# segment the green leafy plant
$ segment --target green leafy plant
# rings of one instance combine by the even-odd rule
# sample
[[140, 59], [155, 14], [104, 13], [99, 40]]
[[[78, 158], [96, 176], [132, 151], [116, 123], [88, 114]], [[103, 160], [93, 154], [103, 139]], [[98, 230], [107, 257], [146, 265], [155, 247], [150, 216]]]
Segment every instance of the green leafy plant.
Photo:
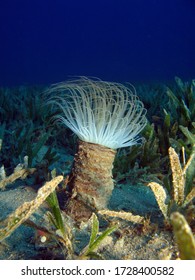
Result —
[[172, 89], [168, 87], [167, 88], [167, 94], [169, 98], [169, 100], [167, 108], [170, 112], [171, 117], [172, 121], [176, 121], [181, 125], [191, 128], [192, 123], [195, 118], [195, 79], [190, 82], [183, 82], [179, 77], [175, 77], [175, 79], [177, 87], [176, 87]]
[[[59, 204], [56, 192], [56, 190], [55, 190], [47, 197], [47, 201], [50, 207], [51, 212], [50, 210], [47, 214], [47, 215], [51, 223], [55, 227], [56, 231], [56, 238], [60, 240], [66, 246], [68, 253], [69, 256], [72, 256], [73, 252], [72, 244], [71, 239], [71, 232], [68, 228], [68, 226], [65, 222], [64, 216], [62, 214]], [[52, 177], [55, 178], [55, 176]]]
[[126, 181], [131, 181], [131, 183], [140, 181], [148, 181], [152, 174], [153, 177], [162, 177], [163, 172], [163, 168], [166, 158], [163, 158], [159, 147], [159, 140], [153, 124], [147, 124], [142, 133], [144, 140], [142, 145], [134, 146], [129, 148], [131, 149], [126, 149], [119, 151], [115, 159], [114, 166], [113, 174], [114, 178], [117, 182]]
[[170, 219], [171, 219], [171, 223], [173, 227], [173, 230], [177, 244], [179, 252], [179, 257], [184, 260], [195, 260], [195, 239], [191, 230], [191, 229], [183, 215], [178, 212], [174, 212], [173, 214], [172, 212]]
[[190, 192], [193, 186], [193, 181], [195, 177], [195, 155], [194, 157], [195, 151], [195, 122], [193, 122], [193, 124], [192, 122], [193, 128], [190, 132], [189, 129], [186, 127], [180, 126], [180, 128], [183, 133], [186, 137], [187, 138], [187, 142], [185, 146], [185, 150], [188, 156], [191, 160], [189, 165], [186, 171], [186, 192]]
[[79, 257], [79, 259], [102, 259], [102, 257], [101, 255], [97, 253], [97, 251], [100, 245], [105, 239], [105, 238], [118, 228], [115, 226], [110, 227], [105, 230], [104, 232], [100, 233], [99, 232], [99, 222], [97, 217], [94, 212], [93, 214], [92, 217], [92, 226], [90, 240], [88, 245], [84, 248]]
[[190, 203], [195, 197], [195, 187], [193, 186], [190, 187], [190, 192], [187, 192], [186, 185], [188, 174], [192, 174], [187, 170], [195, 168], [194, 163], [195, 152], [193, 149], [190, 157], [182, 169], [181, 163], [177, 154], [174, 149], [170, 146], [169, 151], [170, 162], [172, 173], [172, 188], [171, 192], [168, 196], [163, 186], [155, 182], [152, 182], [148, 184], [154, 194], [159, 207], [166, 221], [169, 221], [170, 215], [173, 211], [181, 211], [185, 212], [186, 207], [188, 207]]

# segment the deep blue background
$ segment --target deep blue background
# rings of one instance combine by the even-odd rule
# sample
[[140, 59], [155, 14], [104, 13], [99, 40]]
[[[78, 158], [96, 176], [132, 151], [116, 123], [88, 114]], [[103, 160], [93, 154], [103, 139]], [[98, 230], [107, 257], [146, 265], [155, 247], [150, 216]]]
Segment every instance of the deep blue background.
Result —
[[14, 0], [1, 0], [0, 5], [0, 86], [10, 86], [24, 84], [47, 84], [57, 82], [65, 79], [70, 75], [81, 75], [94, 76], [104, 79], [118, 81], [140, 82], [173, 80], [175, 75], [185, 79], [195, 78], [195, 1], [191, 0], [68, 0]]

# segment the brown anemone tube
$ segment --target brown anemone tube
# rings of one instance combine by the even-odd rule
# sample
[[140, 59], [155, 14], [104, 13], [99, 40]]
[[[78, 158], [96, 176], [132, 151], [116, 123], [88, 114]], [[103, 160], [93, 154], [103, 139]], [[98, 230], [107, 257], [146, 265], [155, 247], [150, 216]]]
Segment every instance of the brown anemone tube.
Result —
[[114, 157], [115, 159], [116, 150], [97, 144], [90, 143], [79, 140], [78, 146], [78, 150], [76, 154], [74, 159], [74, 163], [71, 174], [69, 178], [70, 180], [68, 184], [71, 191], [71, 195], [67, 203], [66, 208], [66, 212], [75, 220], [79, 222], [88, 220], [93, 212], [99, 210], [107, 208], [108, 203], [114, 187], [114, 183], [112, 177], [112, 172]]

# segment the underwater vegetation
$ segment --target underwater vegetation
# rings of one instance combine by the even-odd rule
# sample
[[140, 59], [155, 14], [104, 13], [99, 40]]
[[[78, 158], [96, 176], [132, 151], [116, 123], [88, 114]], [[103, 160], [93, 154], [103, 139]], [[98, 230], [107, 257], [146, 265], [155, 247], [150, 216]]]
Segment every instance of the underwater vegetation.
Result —
[[[22, 223], [33, 228], [40, 233], [42, 241], [46, 243], [47, 250], [53, 250], [57, 247], [57, 252], [63, 251], [61, 258], [70, 259], [100, 259], [104, 258], [99, 249], [110, 234], [115, 240], [124, 227], [138, 229], [142, 228], [142, 234], [147, 236], [147, 232], [151, 230], [166, 231], [174, 236], [180, 259], [195, 259], [195, 243], [193, 234], [195, 229], [195, 106], [195, 81], [184, 82], [176, 76], [174, 85], [137, 86], [137, 96], [132, 86], [93, 80], [83, 77], [79, 79], [58, 84], [45, 88], [29, 88], [22, 87], [15, 89], [0, 89], [0, 193], [10, 188], [17, 188], [23, 181], [37, 191], [36, 198], [20, 206], [0, 223], [0, 243], [10, 236]], [[147, 215], [143, 216], [131, 211], [110, 209], [109, 201], [114, 188], [120, 188], [121, 184], [128, 185], [134, 184], [138, 187], [143, 184], [153, 195], [159, 208], [159, 215], [155, 214], [151, 221]], [[40, 225], [30, 218], [39, 208], [43, 201], [47, 202], [48, 208], [44, 217], [46, 224]], [[76, 235], [87, 232], [87, 241], [82, 248], [76, 249]], [[71, 158], [66, 155], [71, 153]], [[71, 130], [75, 133], [73, 137]]]
[[[163, 186], [157, 183], [152, 182], [147, 185], [150, 187], [154, 194], [160, 209], [166, 221], [168, 220], [170, 215], [173, 211], [188, 212], [188, 207], [190, 203], [195, 197], [195, 189], [192, 184], [190, 191], [187, 188], [187, 184], [188, 168], [191, 169], [191, 165], [194, 165], [194, 159], [195, 155], [194, 151], [189, 159], [182, 169], [182, 167], [178, 156], [174, 149], [170, 146], [169, 151], [170, 162], [172, 173], [172, 187], [171, 191], [169, 195], [171, 199], [167, 199], [167, 195]], [[194, 219], [194, 215], [190, 215], [190, 219]]]
[[194, 260], [195, 258], [195, 239], [190, 227], [184, 217], [178, 212], [174, 212], [171, 216], [171, 221], [173, 226], [173, 230], [175, 235], [179, 250], [180, 254], [180, 258], [184, 260]]

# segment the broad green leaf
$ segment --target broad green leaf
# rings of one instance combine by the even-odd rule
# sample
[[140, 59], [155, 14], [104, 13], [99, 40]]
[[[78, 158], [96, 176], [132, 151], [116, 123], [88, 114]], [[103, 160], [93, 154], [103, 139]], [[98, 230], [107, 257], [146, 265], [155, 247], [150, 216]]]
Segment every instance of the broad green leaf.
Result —
[[191, 144], [195, 144], [195, 135], [190, 132], [187, 127], [185, 127], [181, 125], [179, 127], [180, 129], [183, 133], [188, 139]]
[[60, 208], [58, 200], [56, 193], [56, 191], [55, 191], [51, 193], [47, 199], [47, 201], [49, 204], [52, 210], [53, 215], [52, 215], [55, 220], [54, 224], [57, 228], [58, 230], [59, 228], [64, 236], [65, 232], [65, 227], [62, 217]]
[[102, 241], [109, 235], [114, 231], [116, 230], [116, 226], [112, 226], [114, 227], [111, 227], [107, 229], [98, 237], [96, 239], [90, 247], [89, 250], [89, 252], [91, 252], [98, 248]]
[[170, 218], [173, 226], [174, 235], [175, 235], [180, 255], [180, 258], [184, 260], [195, 260], [195, 239], [191, 230], [188, 224], [183, 215], [182, 216], [179, 212], [176, 212], [172, 213]]
[[97, 216], [96, 217], [95, 213], [93, 213], [92, 220], [92, 227], [90, 239], [89, 243], [89, 247], [90, 249], [95, 240], [99, 231], [99, 222]]
[[175, 95], [168, 87], [167, 90], [167, 94], [171, 101], [172, 101], [176, 108], [180, 106], [180, 101]]

